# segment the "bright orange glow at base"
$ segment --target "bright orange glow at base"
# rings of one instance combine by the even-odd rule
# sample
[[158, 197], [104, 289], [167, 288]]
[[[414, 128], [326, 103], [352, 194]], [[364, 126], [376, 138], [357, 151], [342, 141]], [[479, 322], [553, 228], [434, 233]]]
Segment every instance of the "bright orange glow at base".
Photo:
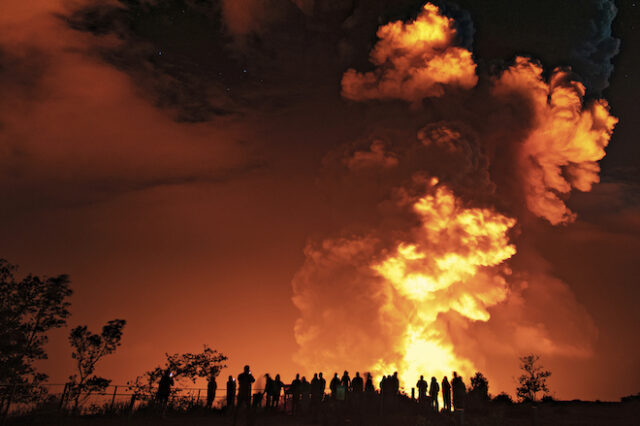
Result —
[[465, 208], [448, 188], [437, 185], [437, 179], [431, 179], [433, 193], [420, 197], [413, 205], [413, 209], [420, 219], [422, 225], [414, 231], [413, 242], [400, 242], [393, 253], [371, 267], [383, 277], [390, 290], [389, 302], [381, 309], [391, 322], [400, 321], [402, 330], [397, 343], [397, 358], [380, 360], [370, 368], [377, 375], [398, 372], [406, 389], [410, 388], [420, 375], [435, 376], [440, 380], [454, 371], [468, 377], [475, 371], [472, 361], [457, 355], [449, 337], [442, 317], [454, 313], [469, 321], [489, 321], [488, 308], [506, 299], [508, 289], [503, 274], [508, 273], [507, 268], [496, 268], [516, 253], [515, 247], [509, 243], [508, 233], [516, 221], [488, 209]]

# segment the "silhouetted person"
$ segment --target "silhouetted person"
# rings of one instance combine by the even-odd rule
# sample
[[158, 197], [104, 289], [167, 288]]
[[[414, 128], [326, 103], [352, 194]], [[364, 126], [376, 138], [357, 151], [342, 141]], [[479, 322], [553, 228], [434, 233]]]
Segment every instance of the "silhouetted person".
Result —
[[336, 372], [329, 385], [331, 393], [331, 397], [335, 400], [337, 396], [337, 389], [340, 384], [340, 380], [338, 376], [338, 373]]
[[370, 373], [367, 373], [367, 378], [365, 382], [364, 388], [364, 392], [370, 394], [375, 392], [375, 389], [373, 383], [372, 377]]
[[310, 396], [311, 392], [310, 382], [306, 380], [306, 376], [303, 376], [301, 382], [301, 395], [303, 398], [307, 398]]
[[418, 389], [418, 399], [419, 403], [423, 404], [426, 401], [428, 384], [427, 383], [424, 379], [423, 375], [421, 375], [419, 380], [416, 384], [416, 388]]
[[451, 383], [453, 398], [453, 405], [454, 409], [464, 409], [464, 401], [466, 394], [466, 388], [462, 379], [455, 371], [452, 376], [454, 376]]
[[431, 398], [431, 402], [432, 406], [437, 413], [439, 410], [438, 396], [440, 389], [439, 385], [435, 377], [432, 377], [429, 389], [429, 395]]
[[357, 393], [362, 393], [363, 391], [364, 384], [362, 379], [359, 374], [359, 372], [356, 372], [356, 374], [351, 383], [351, 386], [352, 392]]
[[292, 382], [290, 386], [292, 397], [292, 414], [296, 413], [299, 405], [301, 392], [301, 384], [300, 375], [297, 373], [295, 378]]
[[234, 378], [230, 375], [226, 384], [227, 402], [227, 408], [233, 408], [235, 404], [236, 384], [236, 382]]
[[174, 383], [173, 374], [169, 369], [166, 369], [159, 381], [157, 393], [156, 397], [158, 402], [164, 411], [165, 407], [166, 408], [171, 391], [171, 387], [172, 387]]
[[398, 373], [396, 372], [395, 371], [393, 375], [391, 378], [391, 382], [392, 386], [391, 390], [393, 394], [393, 395], [397, 395], [399, 392], [399, 382]]
[[272, 383], [271, 391], [270, 395], [271, 397], [271, 407], [276, 408], [278, 407], [281, 391], [285, 384], [281, 380], [278, 373]]
[[350, 388], [351, 381], [348, 371], [345, 370], [341, 379], [340, 384], [345, 387], [345, 391], [346, 390]]
[[208, 379], [207, 388], [207, 402], [206, 404], [207, 408], [211, 408], [215, 400], [215, 395], [217, 390], [217, 386], [215, 374], [211, 373]]
[[445, 376], [442, 381], [442, 392], [444, 409], [447, 413], [451, 411], [451, 386], [446, 376]]
[[300, 385], [301, 403], [301, 407], [305, 412], [309, 404], [310, 395], [311, 391], [311, 387], [305, 376], [303, 376]]
[[269, 409], [272, 405], [271, 401], [273, 390], [272, 390], [274, 382], [273, 380], [268, 373], [266, 374], [265, 375], [265, 382], [264, 395], [266, 395], [266, 408]]
[[312, 401], [314, 399], [320, 399], [322, 398], [322, 394], [324, 390], [323, 387], [323, 383], [321, 382], [322, 374], [318, 375], [318, 373], [314, 373], [314, 377], [312, 379], [310, 383], [310, 389]]
[[326, 381], [323, 377], [323, 373], [321, 372], [315, 374], [310, 384], [311, 390], [311, 406], [312, 414], [314, 415], [318, 412], [321, 403], [323, 399], [326, 385]]
[[314, 375], [310, 383], [311, 403], [311, 407], [313, 412], [315, 413], [317, 407], [321, 399], [320, 388], [318, 373], [314, 373]]
[[398, 375], [394, 376], [389, 375], [382, 378], [381, 385], [382, 404], [385, 409], [395, 409], [395, 401], [397, 392], [396, 390], [397, 386], [396, 385], [397, 376]]
[[388, 377], [383, 375], [379, 384], [381, 395], [384, 395], [388, 393]]
[[323, 376], [323, 374], [321, 371], [318, 376], [319, 381], [318, 385], [319, 387], [321, 398], [321, 400], [324, 395], [326, 387], [326, 381]]
[[250, 407], [251, 401], [251, 392], [252, 384], [255, 380], [251, 373], [248, 365], [245, 365], [243, 373], [239, 374], [237, 379], [238, 384], [237, 407], [240, 408], [244, 403], [248, 407]]

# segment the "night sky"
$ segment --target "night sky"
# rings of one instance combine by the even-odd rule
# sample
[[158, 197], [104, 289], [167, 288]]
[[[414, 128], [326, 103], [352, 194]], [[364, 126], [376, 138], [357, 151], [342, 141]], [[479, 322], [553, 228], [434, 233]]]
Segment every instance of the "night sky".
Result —
[[[639, 309], [640, 285], [640, 120], [636, 118], [640, 87], [639, 6], [633, 1], [587, 0], [574, 1], [476, 0], [435, 1], [438, 16], [450, 18], [452, 38], [428, 55], [470, 53], [471, 73], [453, 81], [432, 83], [433, 71], [417, 90], [383, 89], [384, 78], [362, 85], [363, 77], [415, 71], [415, 59], [388, 69], [398, 51], [391, 49], [386, 62], [376, 64], [370, 55], [385, 44], [377, 29], [391, 22], [420, 20], [424, 1], [344, 0], [36, 0], [0, 2], [0, 227], [0, 255], [26, 272], [47, 275], [70, 274], [74, 291], [70, 325], [87, 324], [96, 330], [113, 317], [127, 319], [122, 347], [100, 365], [98, 373], [121, 385], [161, 363], [164, 353], [197, 351], [206, 343], [230, 357], [229, 367], [221, 375], [236, 374], [248, 362], [255, 374], [280, 373], [288, 381], [295, 373], [370, 369], [377, 358], [397, 359], [396, 312], [420, 312], [421, 303], [394, 304], [394, 313], [383, 313], [381, 274], [372, 273], [402, 247], [422, 241], [415, 229], [438, 218], [421, 219], [407, 207], [425, 194], [437, 194], [427, 181], [433, 176], [457, 198], [461, 211], [514, 219], [506, 242], [517, 252], [483, 265], [468, 282], [491, 319], [469, 314], [454, 300], [431, 324], [457, 355], [488, 375], [491, 393], [514, 392], [518, 356], [534, 350], [553, 373], [549, 385], [555, 397], [612, 400], [640, 390]], [[584, 87], [583, 112], [606, 99], [617, 122], [598, 172], [577, 147], [563, 146], [531, 95], [535, 90], [507, 77], [518, 57], [541, 72], [536, 91]], [[48, 359], [42, 366], [56, 384], [66, 379], [73, 368], [66, 328], [51, 333]], [[561, 178], [572, 184], [547, 208], [556, 164]], [[428, 237], [426, 258], [444, 256], [443, 241]], [[447, 238], [447, 250], [466, 251]]]

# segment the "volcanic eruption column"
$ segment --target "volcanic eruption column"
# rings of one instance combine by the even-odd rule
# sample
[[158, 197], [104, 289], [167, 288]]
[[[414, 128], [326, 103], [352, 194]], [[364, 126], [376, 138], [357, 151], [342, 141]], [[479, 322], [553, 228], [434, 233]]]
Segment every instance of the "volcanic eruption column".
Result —
[[[541, 66], [528, 58], [517, 57], [512, 65], [490, 80], [488, 91], [479, 91], [476, 65], [469, 50], [454, 45], [456, 35], [455, 23], [432, 4], [426, 4], [414, 22], [392, 22], [379, 28], [378, 41], [370, 54], [375, 70], [363, 74], [350, 68], [342, 78], [342, 97], [355, 101], [403, 100], [415, 111], [425, 98], [449, 97], [448, 91], [489, 93], [492, 103], [508, 109], [514, 101], [527, 104], [526, 130], [506, 139], [486, 128], [473, 129], [479, 141], [466, 140], [456, 121], [428, 123], [411, 143], [419, 149], [436, 149], [456, 155], [490, 157], [486, 152], [508, 155], [513, 164], [506, 179], [517, 183], [520, 199], [510, 203], [527, 207], [500, 212], [507, 203], [488, 205], [487, 200], [500, 200], [508, 191], [496, 191], [480, 203], [457, 196], [459, 183], [426, 169], [412, 171], [410, 177], [392, 190], [386, 199], [411, 218], [408, 225], [394, 229], [387, 226], [375, 227], [368, 232], [344, 232], [318, 242], [310, 242], [305, 250], [306, 261], [293, 279], [294, 303], [301, 313], [294, 329], [300, 349], [295, 359], [306, 367], [331, 373], [345, 367], [381, 375], [398, 371], [404, 384], [412, 385], [422, 373], [441, 378], [455, 370], [467, 377], [473, 374], [484, 354], [459, 351], [452, 335], [473, 340], [471, 325], [481, 322], [491, 325], [491, 308], [506, 304], [510, 298], [519, 297], [508, 262], [517, 252], [512, 234], [519, 216], [532, 213], [554, 225], [571, 223], [575, 217], [563, 200], [574, 189], [587, 192], [599, 180], [597, 160], [603, 159], [616, 119], [609, 114], [607, 102], [601, 99], [584, 104], [585, 87], [566, 70], [555, 69], [546, 80]], [[372, 166], [387, 169], [402, 168], [407, 155], [402, 146], [373, 141], [370, 152], [356, 151], [343, 163], [350, 167], [356, 160], [369, 159]], [[531, 341], [531, 349], [547, 353], [582, 352], [584, 348], [557, 341], [537, 323], [544, 348]], [[527, 329], [527, 318], [513, 317], [516, 329]], [[497, 173], [479, 160], [474, 167]]]

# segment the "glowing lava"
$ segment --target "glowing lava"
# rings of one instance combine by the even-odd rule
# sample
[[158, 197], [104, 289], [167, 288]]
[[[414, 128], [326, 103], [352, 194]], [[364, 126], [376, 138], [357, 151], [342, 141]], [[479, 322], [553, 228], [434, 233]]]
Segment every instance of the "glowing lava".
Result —
[[[508, 292], [506, 281], [496, 267], [515, 254], [516, 248], [509, 242], [508, 233], [516, 221], [489, 209], [466, 208], [446, 186], [437, 186], [437, 179], [432, 179], [433, 191], [414, 202], [413, 209], [422, 225], [414, 230], [414, 242], [400, 242], [394, 251], [381, 261], [372, 265], [373, 269], [384, 278], [384, 283], [392, 287], [393, 291], [382, 311], [395, 314], [391, 321], [400, 321], [406, 325], [396, 345], [397, 353], [396, 359], [380, 359], [372, 368], [373, 373], [384, 374], [397, 370], [405, 386], [411, 386], [421, 374], [439, 377], [450, 375], [455, 370], [467, 376], [473, 373], [474, 367], [471, 361], [456, 355], [441, 314], [454, 314], [472, 321], [489, 321], [488, 308], [504, 300]], [[400, 311], [402, 318], [396, 318]]]

